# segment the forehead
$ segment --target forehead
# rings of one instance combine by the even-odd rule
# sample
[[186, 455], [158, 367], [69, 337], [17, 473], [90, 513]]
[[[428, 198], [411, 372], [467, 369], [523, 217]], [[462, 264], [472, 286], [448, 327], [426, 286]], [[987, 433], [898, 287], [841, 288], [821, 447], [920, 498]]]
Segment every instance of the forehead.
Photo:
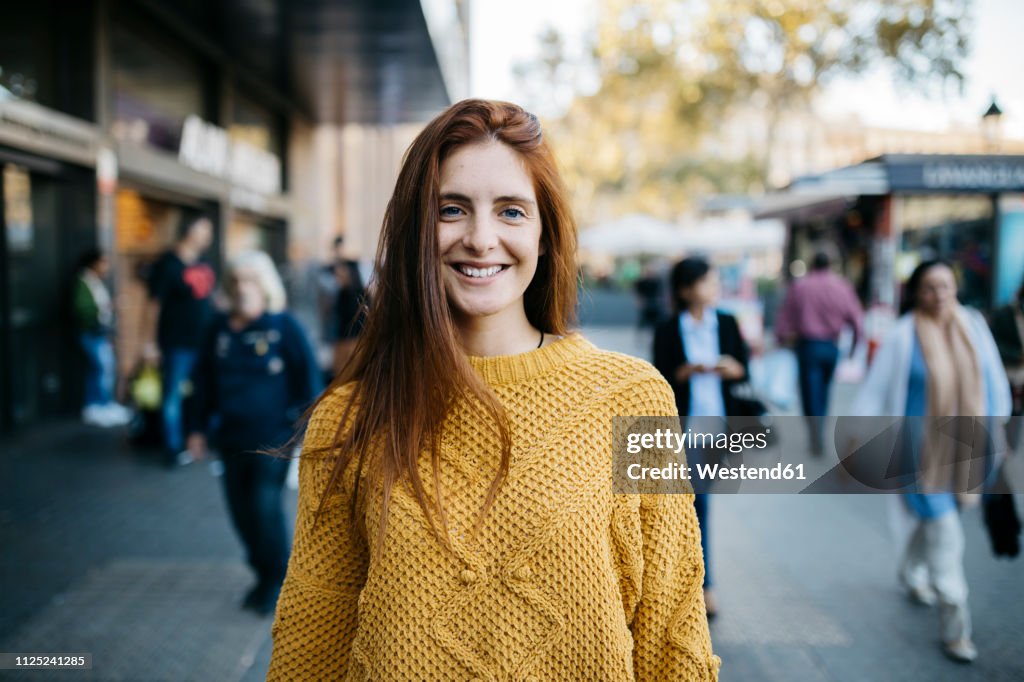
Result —
[[945, 284], [954, 281], [953, 274], [951, 270], [946, 265], [938, 265], [929, 269], [923, 274], [922, 283], [933, 284]]
[[459, 147], [443, 161], [440, 170], [441, 193], [459, 193], [475, 199], [484, 199], [514, 194], [534, 198], [532, 179], [520, 155], [508, 146], [496, 140]]

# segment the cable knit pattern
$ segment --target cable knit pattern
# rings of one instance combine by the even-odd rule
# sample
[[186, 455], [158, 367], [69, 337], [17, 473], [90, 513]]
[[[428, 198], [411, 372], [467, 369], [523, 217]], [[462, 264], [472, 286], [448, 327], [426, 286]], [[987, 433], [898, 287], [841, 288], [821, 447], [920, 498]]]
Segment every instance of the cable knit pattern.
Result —
[[[510, 419], [513, 447], [509, 475], [475, 539], [468, 536], [500, 458], [498, 437], [467, 405], [457, 405], [446, 422], [441, 442], [442, 489], [449, 520], [450, 548], [436, 541], [408, 484], [395, 486], [384, 545], [371, 554], [381, 496], [370, 495], [365, 517], [352, 524], [348, 508], [356, 474], [351, 466], [317, 526], [312, 522], [332, 464], [329, 458], [302, 457], [295, 545], [273, 628], [274, 648], [268, 680], [429, 681], [484, 680], [491, 681], [634, 680], [675, 681], [716, 680], [720, 661], [712, 652], [702, 593], [702, 559], [692, 495], [612, 495], [612, 416], [677, 414], [671, 389], [649, 363], [624, 355], [599, 350], [576, 333], [549, 345], [521, 355], [469, 359], [500, 398]], [[312, 416], [306, 435], [307, 446], [329, 446], [351, 389], [343, 386], [325, 399]], [[423, 475], [429, 477], [429, 457], [423, 457]]]

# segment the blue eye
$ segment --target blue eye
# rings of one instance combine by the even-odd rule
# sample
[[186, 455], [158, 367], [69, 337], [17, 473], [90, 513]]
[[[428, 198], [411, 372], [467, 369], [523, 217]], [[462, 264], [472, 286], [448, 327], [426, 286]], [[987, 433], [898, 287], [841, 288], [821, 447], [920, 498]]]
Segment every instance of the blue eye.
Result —
[[517, 208], [505, 208], [500, 214], [506, 217], [517, 219], [525, 218], [526, 216], [524, 212]]
[[442, 217], [457, 217], [462, 211], [459, 207], [455, 206], [444, 206], [440, 212]]

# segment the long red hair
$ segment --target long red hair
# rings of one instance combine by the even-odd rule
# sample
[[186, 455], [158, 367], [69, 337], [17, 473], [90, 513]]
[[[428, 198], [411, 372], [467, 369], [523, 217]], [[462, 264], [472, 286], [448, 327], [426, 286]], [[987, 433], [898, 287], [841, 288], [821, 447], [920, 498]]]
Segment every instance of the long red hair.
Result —
[[[319, 510], [347, 468], [354, 464], [367, 479], [361, 492], [358, 475], [351, 509], [354, 519], [370, 490], [382, 490], [382, 507], [377, 529], [378, 547], [383, 543], [391, 494], [396, 483], [407, 479], [431, 528], [442, 542], [447, 542], [447, 521], [440, 489], [440, 436], [444, 419], [457, 400], [468, 400], [495, 429], [501, 444], [500, 462], [474, 529], [478, 529], [508, 472], [511, 449], [509, 425], [500, 401], [469, 363], [459, 341], [442, 278], [442, 260], [438, 239], [440, 168], [445, 159], [462, 146], [491, 141], [501, 142], [517, 153], [532, 179], [541, 217], [543, 254], [523, 298], [528, 322], [548, 334], [565, 335], [574, 319], [577, 293], [576, 228], [565, 187], [536, 117], [515, 104], [467, 99], [450, 107], [427, 125], [408, 149], [384, 217], [376, 259], [374, 283], [365, 325], [352, 357], [326, 392], [355, 381], [330, 452], [338, 454]], [[432, 480], [424, 482], [418, 464], [422, 454], [430, 451]]]

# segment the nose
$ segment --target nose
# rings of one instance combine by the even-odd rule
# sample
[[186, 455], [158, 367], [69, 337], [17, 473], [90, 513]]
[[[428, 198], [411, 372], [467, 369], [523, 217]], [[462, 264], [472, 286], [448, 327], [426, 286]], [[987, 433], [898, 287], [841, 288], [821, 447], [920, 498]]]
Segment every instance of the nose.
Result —
[[466, 229], [462, 238], [462, 245], [469, 251], [480, 254], [485, 253], [495, 248], [498, 243], [498, 236], [497, 227], [488, 215], [475, 214], [466, 221]]

